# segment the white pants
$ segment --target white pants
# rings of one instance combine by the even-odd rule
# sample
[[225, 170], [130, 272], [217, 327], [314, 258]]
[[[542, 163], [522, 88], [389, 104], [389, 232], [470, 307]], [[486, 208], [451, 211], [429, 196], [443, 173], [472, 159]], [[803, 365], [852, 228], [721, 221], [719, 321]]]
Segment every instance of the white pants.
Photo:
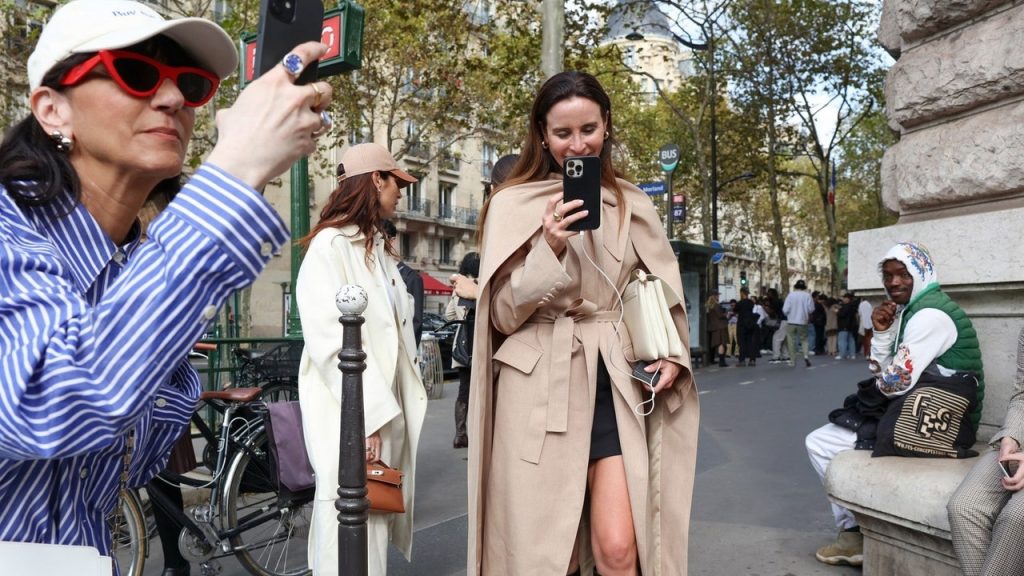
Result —
[[[831, 423], [828, 423], [808, 434], [805, 440], [805, 445], [812, 465], [823, 482], [826, 471], [833, 458], [840, 452], [854, 448], [857, 436], [855, 432]], [[858, 526], [852, 512], [835, 504], [831, 504], [836, 525], [841, 531]]]
[[782, 319], [779, 326], [773, 335], [772, 340], [772, 353], [773, 359], [780, 360], [782, 357], [781, 353], [783, 344], [786, 340], [788, 328], [788, 322]]

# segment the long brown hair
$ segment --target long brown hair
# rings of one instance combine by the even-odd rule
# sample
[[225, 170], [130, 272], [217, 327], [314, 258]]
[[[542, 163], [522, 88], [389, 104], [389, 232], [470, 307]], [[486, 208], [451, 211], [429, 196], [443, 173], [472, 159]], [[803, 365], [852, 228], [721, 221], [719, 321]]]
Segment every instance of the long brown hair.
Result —
[[[328, 228], [339, 228], [350, 224], [355, 225], [364, 236], [365, 261], [368, 267], [372, 266], [374, 240], [377, 233], [383, 233], [380, 199], [380, 193], [374, 184], [372, 177], [374, 172], [344, 178], [332, 192], [320, 215], [320, 220], [309, 233], [297, 242], [306, 250], [316, 235], [322, 230]], [[391, 242], [384, 242], [385, 250], [393, 257], [399, 257]], [[384, 181], [393, 177], [389, 172], [376, 172]], [[339, 165], [339, 173], [343, 169]]]
[[561, 173], [561, 169], [548, 149], [543, 147], [547, 113], [559, 102], [574, 97], [582, 97], [597, 103], [605, 120], [608, 134], [600, 153], [602, 185], [613, 190], [618, 200], [620, 220], [624, 216], [625, 210], [623, 194], [616, 180], [621, 175], [612, 164], [611, 153], [615, 138], [610, 98], [598, 80], [589, 73], [575, 71], [567, 71], [553, 75], [541, 87], [534, 101], [530, 114], [527, 139], [516, 163], [508, 177], [489, 197], [482, 207], [479, 219], [478, 237], [482, 237], [486, 217], [491, 199], [505, 188], [528, 182], [546, 180], [551, 172]]

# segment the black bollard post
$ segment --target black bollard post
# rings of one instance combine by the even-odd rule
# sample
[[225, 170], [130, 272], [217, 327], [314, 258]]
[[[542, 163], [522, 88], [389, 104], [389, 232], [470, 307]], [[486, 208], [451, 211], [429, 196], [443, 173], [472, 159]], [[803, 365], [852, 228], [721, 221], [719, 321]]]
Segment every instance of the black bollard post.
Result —
[[367, 524], [369, 504], [366, 486], [366, 461], [362, 379], [366, 356], [361, 343], [361, 329], [364, 319], [361, 315], [367, 304], [367, 293], [358, 285], [346, 285], [339, 290], [336, 296], [336, 304], [341, 314], [340, 321], [343, 325], [343, 341], [338, 366], [342, 373], [342, 395], [338, 486], [336, 503], [339, 525], [338, 572], [340, 576], [366, 576], [368, 570], [367, 553]]

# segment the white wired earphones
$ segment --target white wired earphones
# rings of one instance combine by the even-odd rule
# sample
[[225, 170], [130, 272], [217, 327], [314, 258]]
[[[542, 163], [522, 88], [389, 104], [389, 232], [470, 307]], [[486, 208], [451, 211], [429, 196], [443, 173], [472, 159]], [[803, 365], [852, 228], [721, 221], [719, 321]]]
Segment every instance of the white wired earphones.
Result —
[[[650, 392], [650, 398], [641, 402], [633, 407], [634, 414], [645, 417], [653, 412], [655, 405], [655, 388], [657, 380], [660, 376], [660, 372], [662, 360], [658, 359], [657, 368], [652, 375], [654, 379], [650, 383], [634, 375], [632, 371], [626, 371], [612, 363], [610, 358], [607, 365], [634, 380], [641, 382]], [[619, 317], [615, 323], [614, 332], [619, 345], [622, 345], [620, 330], [624, 314], [624, 305], [621, 294], [609, 276], [596, 264], [587, 251], [585, 239], [587, 230], [580, 231], [581, 239], [580, 246], [585, 257], [605, 280], [615, 293], [619, 308]], [[649, 408], [645, 408], [646, 404], [650, 404]]]

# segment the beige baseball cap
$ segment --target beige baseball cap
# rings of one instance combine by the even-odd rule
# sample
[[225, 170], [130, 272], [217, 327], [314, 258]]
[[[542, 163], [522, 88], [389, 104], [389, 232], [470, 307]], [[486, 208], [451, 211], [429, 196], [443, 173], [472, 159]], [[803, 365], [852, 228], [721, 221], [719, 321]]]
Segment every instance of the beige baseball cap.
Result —
[[343, 153], [341, 164], [345, 172], [338, 178], [345, 178], [377, 171], [390, 173], [398, 179], [400, 189], [419, 180], [401, 169], [387, 148], [377, 143], [363, 143], [351, 147]]
[[238, 68], [238, 55], [233, 41], [216, 23], [200, 18], [182, 18], [167, 20], [149, 6], [130, 0], [72, 0], [56, 10], [45, 26], [28, 61], [27, 70], [31, 91], [39, 87], [44, 76], [53, 66], [74, 54], [125, 48], [158, 35], [163, 35], [175, 41], [200, 64], [223, 79]]

